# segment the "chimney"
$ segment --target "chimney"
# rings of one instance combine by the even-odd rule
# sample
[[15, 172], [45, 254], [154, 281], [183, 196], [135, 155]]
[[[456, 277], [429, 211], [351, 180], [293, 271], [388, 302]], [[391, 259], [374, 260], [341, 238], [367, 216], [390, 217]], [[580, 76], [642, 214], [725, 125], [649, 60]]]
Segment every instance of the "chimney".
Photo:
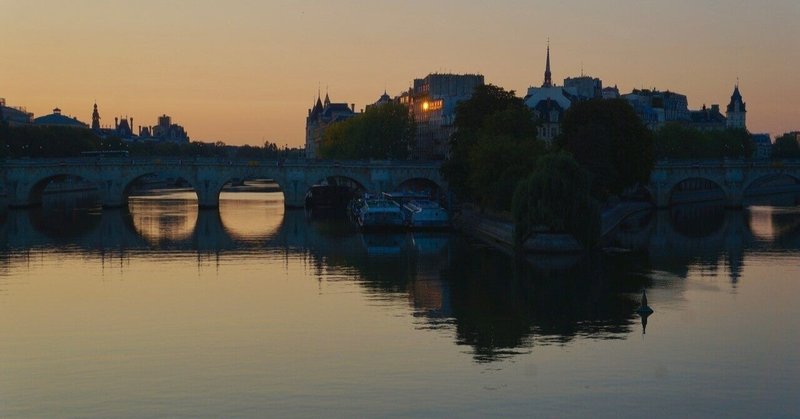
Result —
[[352, 112], [356, 113], [355, 112], [355, 104], [353, 103], [351, 103], [351, 108]]
[[132, 132], [134, 126], [133, 123], [133, 119], [131, 116], [130, 121], [130, 128]]
[[118, 117], [115, 117], [115, 129], [118, 129]]

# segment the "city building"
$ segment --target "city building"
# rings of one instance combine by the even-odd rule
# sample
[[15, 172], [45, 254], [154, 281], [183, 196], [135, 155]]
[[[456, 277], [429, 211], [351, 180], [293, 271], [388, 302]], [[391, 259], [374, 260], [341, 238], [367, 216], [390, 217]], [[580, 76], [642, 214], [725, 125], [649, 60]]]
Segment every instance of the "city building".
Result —
[[133, 126], [133, 118], [119, 118], [115, 117], [115, 121], [113, 135], [121, 139], [126, 140], [134, 140], [135, 136], [132, 128]]
[[472, 98], [475, 88], [484, 84], [484, 76], [479, 74], [466, 74], [432, 73], [421, 79], [415, 79], [411, 88], [396, 99], [399, 103], [406, 105], [411, 113], [416, 124], [416, 144], [412, 154], [412, 159], [435, 160], [446, 158], [449, 154], [449, 144], [451, 135], [455, 132], [454, 122], [456, 106], [459, 102]]
[[[675, 92], [644, 89], [634, 89], [631, 93], [622, 95], [634, 109], [646, 126], [651, 129], [657, 129], [667, 123], [679, 123], [692, 128], [705, 131], [710, 130], [721, 130], [729, 128], [737, 128], [746, 129], [746, 107], [736, 84], [730, 102], [727, 106], [726, 112], [723, 116], [719, 104], [713, 104], [709, 107], [704, 106], [698, 110], [689, 110], [686, 96]], [[603, 89], [603, 97], [606, 97], [606, 89]]]
[[602, 99], [617, 99], [621, 97], [619, 91], [618, 87], [616, 85], [613, 87], [606, 87], [602, 89], [601, 95]]
[[660, 91], [653, 89], [635, 89], [630, 93], [621, 96], [626, 99], [645, 125], [652, 129], [657, 129], [669, 122], [675, 122], [688, 123], [690, 120], [687, 97], [678, 93], [667, 91]]
[[13, 107], [7, 106], [4, 98], [0, 98], [0, 122], [6, 123], [10, 126], [30, 125], [33, 121], [33, 114], [28, 112], [24, 107]]
[[583, 75], [575, 78], [568, 78], [564, 80], [564, 86], [556, 86], [552, 81], [550, 58], [550, 47], [548, 42], [547, 48], [544, 81], [540, 87], [529, 87], [523, 100], [526, 106], [532, 110], [539, 123], [537, 137], [549, 144], [560, 134], [560, 125], [566, 111], [575, 101], [591, 99], [602, 96], [602, 82], [598, 79]]
[[564, 87], [570, 94], [573, 98], [577, 98], [579, 100], [586, 100], [599, 98], [603, 97], [603, 90], [602, 82], [599, 78], [595, 78], [590, 76], [586, 76], [582, 74], [580, 77], [576, 77], [564, 79]]
[[319, 158], [319, 152], [324, 136], [325, 131], [331, 124], [349, 119], [355, 116], [355, 104], [348, 105], [347, 103], [332, 103], [327, 92], [323, 103], [318, 92], [318, 97], [314, 106], [308, 110], [308, 115], [306, 121], [306, 133], [305, 152], [306, 158]]
[[33, 119], [33, 124], [38, 126], [55, 127], [85, 128], [89, 128], [89, 125], [80, 121], [75, 117], [70, 117], [62, 114], [60, 108], [55, 108], [51, 114], [43, 116]]
[[746, 107], [739, 90], [738, 82], [736, 84], [726, 111], [727, 121], [727, 128], [737, 128], [746, 129]]
[[712, 104], [710, 108], [703, 105], [702, 109], [694, 111], [690, 111], [690, 119], [689, 126], [696, 129], [705, 131], [712, 130], [718, 130], [725, 129], [727, 125], [727, 118], [720, 112], [720, 108], [718, 104]]
[[183, 127], [177, 124], [172, 123], [171, 117], [164, 115], [158, 117], [158, 123], [154, 126], [139, 126], [137, 131], [134, 131], [134, 122], [133, 118], [125, 117], [114, 117], [114, 127], [102, 127], [100, 123], [101, 116], [100, 115], [96, 102], [93, 107], [91, 128], [102, 137], [116, 137], [124, 141], [133, 142], [138, 141], [161, 142], [188, 143], [190, 139]]
[[376, 102], [373, 103], [366, 106], [366, 109], [369, 110], [370, 108], [377, 107], [393, 102], [392, 98], [388, 95], [386, 91], [384, 91], [384, 92], [379, 98]]
[[162, 142], [184, 143], [188, 143], [190, 139], [184, 128], [180, 125], [173, 123], [171, 117], [165, 114], [158, 117], [158, 124], [152, 127], [139, 127], [139, 136], [146, 139], [156, 140]]
[[763, 133], [758, 134], [752, 134], [751, 137], [755, 146], [755, 150], [752, 157], [755, 159], [770, 159], [772, 152], [772, 142], [769, 134]]

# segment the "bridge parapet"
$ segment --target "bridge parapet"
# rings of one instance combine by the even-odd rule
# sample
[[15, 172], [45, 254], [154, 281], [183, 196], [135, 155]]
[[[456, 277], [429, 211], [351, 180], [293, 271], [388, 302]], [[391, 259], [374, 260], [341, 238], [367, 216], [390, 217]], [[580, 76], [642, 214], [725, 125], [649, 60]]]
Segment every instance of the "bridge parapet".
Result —
[[0, 180], [12, 206], [29, 206], [41, 202], [41, 193], [50, 180], [68, 176], [81, 178], [96, 184], [104, 207], [117, 207], [126, 205], [127, 192], [136, 180], [151, 174], [162, 174], [182, 178], [191, 184], [198, 196], [199, 207], [217, 207], [219, 203], [219, 194], [225, 184], [234, 179], [268, 178], [274, 180], [283, 190], [286, 207], [303, 207], [305, 195], [312, 185], [329, 178], [338, 177], [350, 178], [366, 189], [375, 192], [392, 190], [410, 178], [424, 178], [446, 190], [446, 185], [439, 173], [440, 162], [417, 162], [378, 160], [360, 161], [274, 160], [251, 159], [155, 157], [141, 158], [133, 157], [82, 157], [78, 158], [30, 159], [6, 160], [0, 169]]

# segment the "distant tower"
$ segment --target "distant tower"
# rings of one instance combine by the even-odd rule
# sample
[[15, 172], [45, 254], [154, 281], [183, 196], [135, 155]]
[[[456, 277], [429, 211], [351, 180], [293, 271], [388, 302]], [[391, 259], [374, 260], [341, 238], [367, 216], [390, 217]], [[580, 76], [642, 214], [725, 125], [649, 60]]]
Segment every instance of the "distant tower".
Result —
[[552, 87], [551, 69], [550, 64], [550, 55], [549, 40], [548, 38], [547, 48], [546, 69], [544, 75], [544, 82], [541, 87]]
[[100, 129], [100, 119], [101, 119], [99, 114], [97, 105], [95, 102], [92, 115], [92, 122], [91, 129], [95, 131], [99, 131]]
[[746, 129], [746, 106], [739, 91], [738, 82], [736, 83], [730, 102], [727, 107], [727, 113], [726, 111], [727, 121], [726, 126], [729, 128], [735, 128]]

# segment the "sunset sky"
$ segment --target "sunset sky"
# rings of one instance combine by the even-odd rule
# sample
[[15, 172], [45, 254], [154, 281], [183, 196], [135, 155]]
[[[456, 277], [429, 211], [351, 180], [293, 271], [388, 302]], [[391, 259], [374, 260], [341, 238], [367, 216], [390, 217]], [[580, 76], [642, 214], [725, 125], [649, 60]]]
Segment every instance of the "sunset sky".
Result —
[[134, 125], [155, 125], [157, 116], [166, 113], [185, 128], [194, 141], [223, 141], [230, 144], [260, 144], [267, 140], [281, 145], [298, 146], [303, 144], [305, 118], [320, 88], [335, 102], [355, 103], [358, 110], [378, 99], [385, 89], [393, 96], [408, 88], [413, 80], [433, 72], [482, 73], [489, 82], [524, 95], [528, 86], [542, 84], [547, 37], [551, 39], [553, 80], [558, 82], [581, 73], [601, 78], [605, 85], [617, 85], [623, 94], [640, 87], [674, 91], [687, 95], [691, 110], [714, 103], [727, 104], [737, 77], [748, 110], [747, 125], [750, 131], [776, 134], [800, 129], [800, 36], [797, 32], [800, 10], [799, 0], [672, 0], [610, 0], [382, 1], [277, 1], [273, 0], [223, 1], [174, 0], [142, 1], [23, 1], [0, 0], [0, 94], [10, 106], [21, 106], [41, 117], [57, 106], [69, 115], [90, 123], [92, 106], [96, 99], [104, 125], [113, 125], [114, 117], [134, 117]]

